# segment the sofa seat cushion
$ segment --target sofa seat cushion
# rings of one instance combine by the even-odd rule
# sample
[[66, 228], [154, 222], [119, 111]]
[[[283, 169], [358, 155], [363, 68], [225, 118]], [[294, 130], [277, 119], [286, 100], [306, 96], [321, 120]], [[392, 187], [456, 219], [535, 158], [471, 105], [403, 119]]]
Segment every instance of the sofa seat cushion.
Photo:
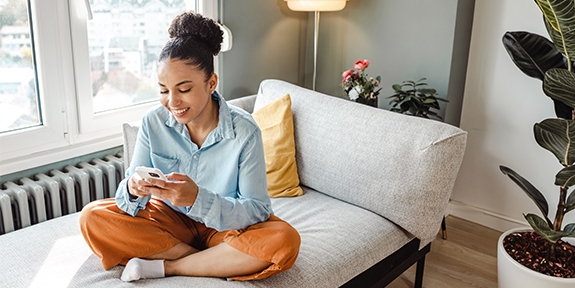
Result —
[[[292, 224], [300, 233], [302, 242], [299, 256], [295, 264], [290, 270], [263, 280], [250, 282], [239, 282], [210, 278], [174, 277], [158, 280], [138, 280], [138, 286], [149, 287], [326, 287], [338, 287], [410, 241], [413, 237], [400, 228], [376, 214], [304, 187], [305, 193], [302, 197], [272, 199], [274, 210], [278, 216]], [[102, 269], [99, 258], [92, 254], [83, 239], [78, 226], [78, 213], [54, 219], [0, 236], [0, 283], [6, 287], [29, 287], [33, 286], [52, 287], [133, 287], [133, 284], [122, 282], [119, 278], [123, 268], [115, 267], [107, 271]]]

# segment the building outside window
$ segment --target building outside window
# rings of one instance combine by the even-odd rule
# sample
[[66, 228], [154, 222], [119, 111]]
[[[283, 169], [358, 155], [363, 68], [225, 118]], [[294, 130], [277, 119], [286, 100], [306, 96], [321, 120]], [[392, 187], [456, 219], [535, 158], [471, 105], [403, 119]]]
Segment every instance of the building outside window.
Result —
[[32, 50], [31, 33], [26, 2], [22, 0], [18, 1], [0, 1], [0, 47], [0, 133], [41, 124], [35, 80], [35, 70]]

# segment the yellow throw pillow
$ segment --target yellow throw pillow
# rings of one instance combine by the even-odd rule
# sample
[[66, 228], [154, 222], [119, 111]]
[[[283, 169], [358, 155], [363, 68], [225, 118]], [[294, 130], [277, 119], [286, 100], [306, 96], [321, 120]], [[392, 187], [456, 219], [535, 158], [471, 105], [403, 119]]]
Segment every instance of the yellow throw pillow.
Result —
[[293, 118], [291, 108], [291, 99], [288, 93], [254, 112], [252, 116], [260, 128], [262, 135], [266, 168], [266, 173], [268, 185], [268, 193], [270, 197], [284, 197], [299, 196], [303, 194], [299, 180], [295, 156], [295, 148]]

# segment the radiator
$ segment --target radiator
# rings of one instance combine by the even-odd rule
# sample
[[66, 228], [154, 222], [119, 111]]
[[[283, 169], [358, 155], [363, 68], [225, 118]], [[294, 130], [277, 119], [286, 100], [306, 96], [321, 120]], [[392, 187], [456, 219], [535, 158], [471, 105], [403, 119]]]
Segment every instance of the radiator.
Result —
[[29, 177], [22, 178], [17, 181], [10, 181], [3, 183], [0, 187], [0, 235], [54, 218], [80, 211], [88, 203], [95, 200], [114, 196], [118, 184], [123, 179], [125, 170], [121, 152], [117, 155], [107, 155], [102, 158], [95, 158], [88, 162], [80, 162], [75, 165], [69, 165], [59, 170], [52, 170]]

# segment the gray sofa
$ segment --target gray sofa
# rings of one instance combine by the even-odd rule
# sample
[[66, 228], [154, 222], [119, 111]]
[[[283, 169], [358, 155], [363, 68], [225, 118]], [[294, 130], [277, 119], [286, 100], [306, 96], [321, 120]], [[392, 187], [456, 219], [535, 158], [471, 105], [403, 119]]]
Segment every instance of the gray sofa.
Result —
[[[0, 287], [28, 287], [33, 286], [58, 287], [252, 287], [383, 287], [414, 263], [418, 263], [416, 286], [421, 285], [425, 256], [438, 231], [464, 154], [467, 133], [461, 129], [436, 121], [402, 115], [322, 94], [280, 80], [266, 80], [261, 83], [258, 94], [228, 102], [251, 112], [288, 93], [291, 97], [295, 129], [296, 158], [300, 180], [305, 195], [299, 197], [271, 199], [276, 214], [290, 223], [300, 232], [302, 242], [299, 256], [293, 268], [285, 272], [260, 281], [238, 282], [209, 278], [174, 277], [125, 283], [118, 279], [123, 268], [118, 266], [106, 272], [84, 242], [78, 227], [78, 213], [57, 218], [0, 236]], [[124, 129], [125, 143], [124, 160], [129, 162], [134, 137], [139, 127], [125, 124]]]

